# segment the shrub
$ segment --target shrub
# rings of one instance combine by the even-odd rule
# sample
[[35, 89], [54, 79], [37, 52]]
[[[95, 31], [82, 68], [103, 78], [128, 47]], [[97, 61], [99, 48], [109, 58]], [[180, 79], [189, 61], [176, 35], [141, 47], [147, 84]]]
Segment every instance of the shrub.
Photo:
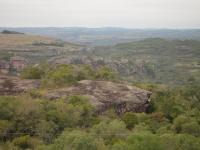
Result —
[[186, 123], [182, 125], [182, 133], [186, 133], [190, 134], [194, 136], [200, 137], [200, 124], [194, 121], [193, 121]]
[[115, 80], [116, 78], [116, 73], [114, 71], [107, 67], [102, 67], [98, 69], [97, 69], [95, 77], [97, 78], [95, 79], [108, 80]]
[[132, 150], [163, 150], [164, 148], [161, 142], [160, 141], [158, 136], [147, 132], [142, 132], [144, 133], [140, 132], [142, 133], [138, 133], [130, 135], [127, 140], [129, 147]]
[[48, 72], [47, 73], [44, 78], [43, 83], [48, 86], [56, 86], [71, 85], [75, 83], [76, 83], [76, 78], [74, 74], [74, 69], [72, 65], [60, 65], [55, 68], [53, 68]]
[[98, 124], [93, 126], [92, 131], [92, 132], [95, 136], [100, 137], [104, 139], [106, 144], [112, 144], [121, 139], [125, 139], [125, 138], [127, 134], [126, 126], [124, 122], [122, 121], [120, 121], [116, 119], [110, 122], [106, 121], [101, 122]]
[[122, 119], [125, 123], [127, 128], [130, 129], [132, 129], [137, 123], [138, 125], [138, 119], [136, 115], [134, 113], [128, 112], [129, 113], [125, 113], [122, 118]]
[[42, 143], [38, 140], [34, 138], [32, 138], [28, 135], [24, 135], [26, 136], [22, 136], [14, 139], [13, 142], [14, 145], [22, 149], [34, 149], [40, 144]]
[[44, 72], [41, 68], [33, 66], [28, 66], [30, 67], [26, 67], [21, 73], [21, 77], [24, 79], [41, 79], [44, 74]]
[[105, 146], [101, 139], [96, 139], [89, 134], [83, 131], [75, 130], [77, 131], [70, 131], [72, 132], [66, 131], [51, 145], [49, 149], [52, 150], [62, 150], [66, 149], [77, 150], [104, 150], [105, 148]]

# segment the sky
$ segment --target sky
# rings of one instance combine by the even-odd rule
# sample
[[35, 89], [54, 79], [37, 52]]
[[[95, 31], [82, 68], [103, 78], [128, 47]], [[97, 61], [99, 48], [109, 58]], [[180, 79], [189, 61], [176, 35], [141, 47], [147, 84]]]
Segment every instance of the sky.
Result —
[[74, 26], [89, 27], [106, 27], [110, 26], [115, 27], [138, 28], [200, 28], [200, 0], [0, 0], [0, 26], [3, 27], [70, 27]]

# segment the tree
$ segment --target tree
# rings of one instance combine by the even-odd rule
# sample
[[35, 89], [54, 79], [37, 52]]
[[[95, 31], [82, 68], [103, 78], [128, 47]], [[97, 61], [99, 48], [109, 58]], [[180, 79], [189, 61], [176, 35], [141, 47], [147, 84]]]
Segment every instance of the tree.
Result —
[[17, 138], [16, 137], [13, 141], [13, 144], [18, 147], [25, 150], [26, 149], [36, 149], [37, 146], [41, 144], [41, 141], [38, 140], [34, 138], [32, 138], [28, 135], [24, 135], [26, 136], [21, 136]]
[[163, 150], [164, 148], [161, 142], [160, 141], [158, 136], [151, 133], [146, 132], [140, 133], [138, 133], [130, 135], [127, 140], [128, 144], [130, 150]]
[[74, 150], [104, 150], [105, 148], [105, 146], [102, 140], [100, 139], [97, 140], [96, 138], [87, 133], [83, 131], [75, 130], [77, 131], [67, 131], [63, 132], [63, 134], [51, 145], [50, 145], [49, 149], [52, 150], [63, 150], [67, 149]]
[[41, 79], [44, 74], [44, 70], [41, 68], [37, 66], [30, 66], [26, 67], [26, 68], [22, 70], [21, 75], [22, 78], [25, 79]]
[[73, 84], [76, 83], [76, 78], [74, 72], [74, 67], [71, 65], [60, 65], [53, 68], [47, 72], [43, 80], [43, 84], [46, 86], [62, 86], [67, 85], [65, 86], [69, 85], [68, 86]]
[[134, 113], [128, 112], [129, 113], [125, 113], [122, 118], [122, 119], [125, 123], [127, 128], [130, 129], [132, 129], [137, 123], [138, 125], [138, 119], [136, 115]]
[[95, 79], [108, 80], [115, 80], [116, 78], [116, 73], [111, 69], [107, 67], [101, 67], [97, 69], [95, 77], [97, 78]]
[[126, 126], [124, 122], [122, 121], [120, 121], [116, 119], [110, 122], [106, 121], [103, 121], [98, 124], [93, 126], [92, 131], [92, 133], [96, 135], [98, 137], [100, 137], [104, 139], [106, 144], [112, 144], [121, 139], [123, 139], [127, 136], [126, 135], [128, 132], [126, 128]]

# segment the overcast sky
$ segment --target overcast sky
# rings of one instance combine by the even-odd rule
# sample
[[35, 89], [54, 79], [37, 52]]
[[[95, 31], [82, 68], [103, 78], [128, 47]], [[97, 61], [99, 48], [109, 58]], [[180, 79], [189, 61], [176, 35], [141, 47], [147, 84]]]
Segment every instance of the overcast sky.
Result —
[[118, 27], [139, 28], [200, 28], [200, 0], [0, 0], [0, 27], [9, 27], [16, 26], [20, 27], [31, 26], [57, 26], [61, 27], [76, 26], [95, 27], [112, 26]]

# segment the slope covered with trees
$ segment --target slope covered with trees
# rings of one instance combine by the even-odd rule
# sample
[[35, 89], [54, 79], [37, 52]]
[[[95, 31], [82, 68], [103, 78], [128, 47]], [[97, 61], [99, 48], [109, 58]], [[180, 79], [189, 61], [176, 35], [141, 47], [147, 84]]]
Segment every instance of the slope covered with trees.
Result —
[[113, 80], [114, 75], [113, 71], [106, 68], [102, 68], [97, 71], [94, 71], [86, 66], [78, 66], [62, 65], [54, 68], [46, 66], [41, 66], [42, 69], [37, 70], [33, 67], [27, 68], [22, 73], [22, 78], [41, 79], [44, 85], [39, 89], [31, 90], [23, 94], [15, 96], [0, 96], [0, 137], [1, 141], [0, 146], [1, 149], [26, 149], [49, 150], [64, 150], [68, 149], [77, 150], [106, 150], [110, 149], [115, 150], [175, 150], [179, 149], [186, 150], [198, 150], [200, 145], [200, 120], [199, 116], [200, 110], [200, 85], [192, 83], [182, 87], [174, 88], [169, 86], [158, 84], [134, 83], [134, 85], [153, 92], [149, 109], [146, 113], [139, 113], [129, 112], [118, 115], [112, 107], [102, 114], [95, 113], [95, 109], [89, 102], [87, 98], [81, 95], [73, 95], [68, 97], [50, 101], [42, 96], [44, 92], [51, 88], [51, 90], [76, 84], [76, 81], [83, 79], [100, 80]]

